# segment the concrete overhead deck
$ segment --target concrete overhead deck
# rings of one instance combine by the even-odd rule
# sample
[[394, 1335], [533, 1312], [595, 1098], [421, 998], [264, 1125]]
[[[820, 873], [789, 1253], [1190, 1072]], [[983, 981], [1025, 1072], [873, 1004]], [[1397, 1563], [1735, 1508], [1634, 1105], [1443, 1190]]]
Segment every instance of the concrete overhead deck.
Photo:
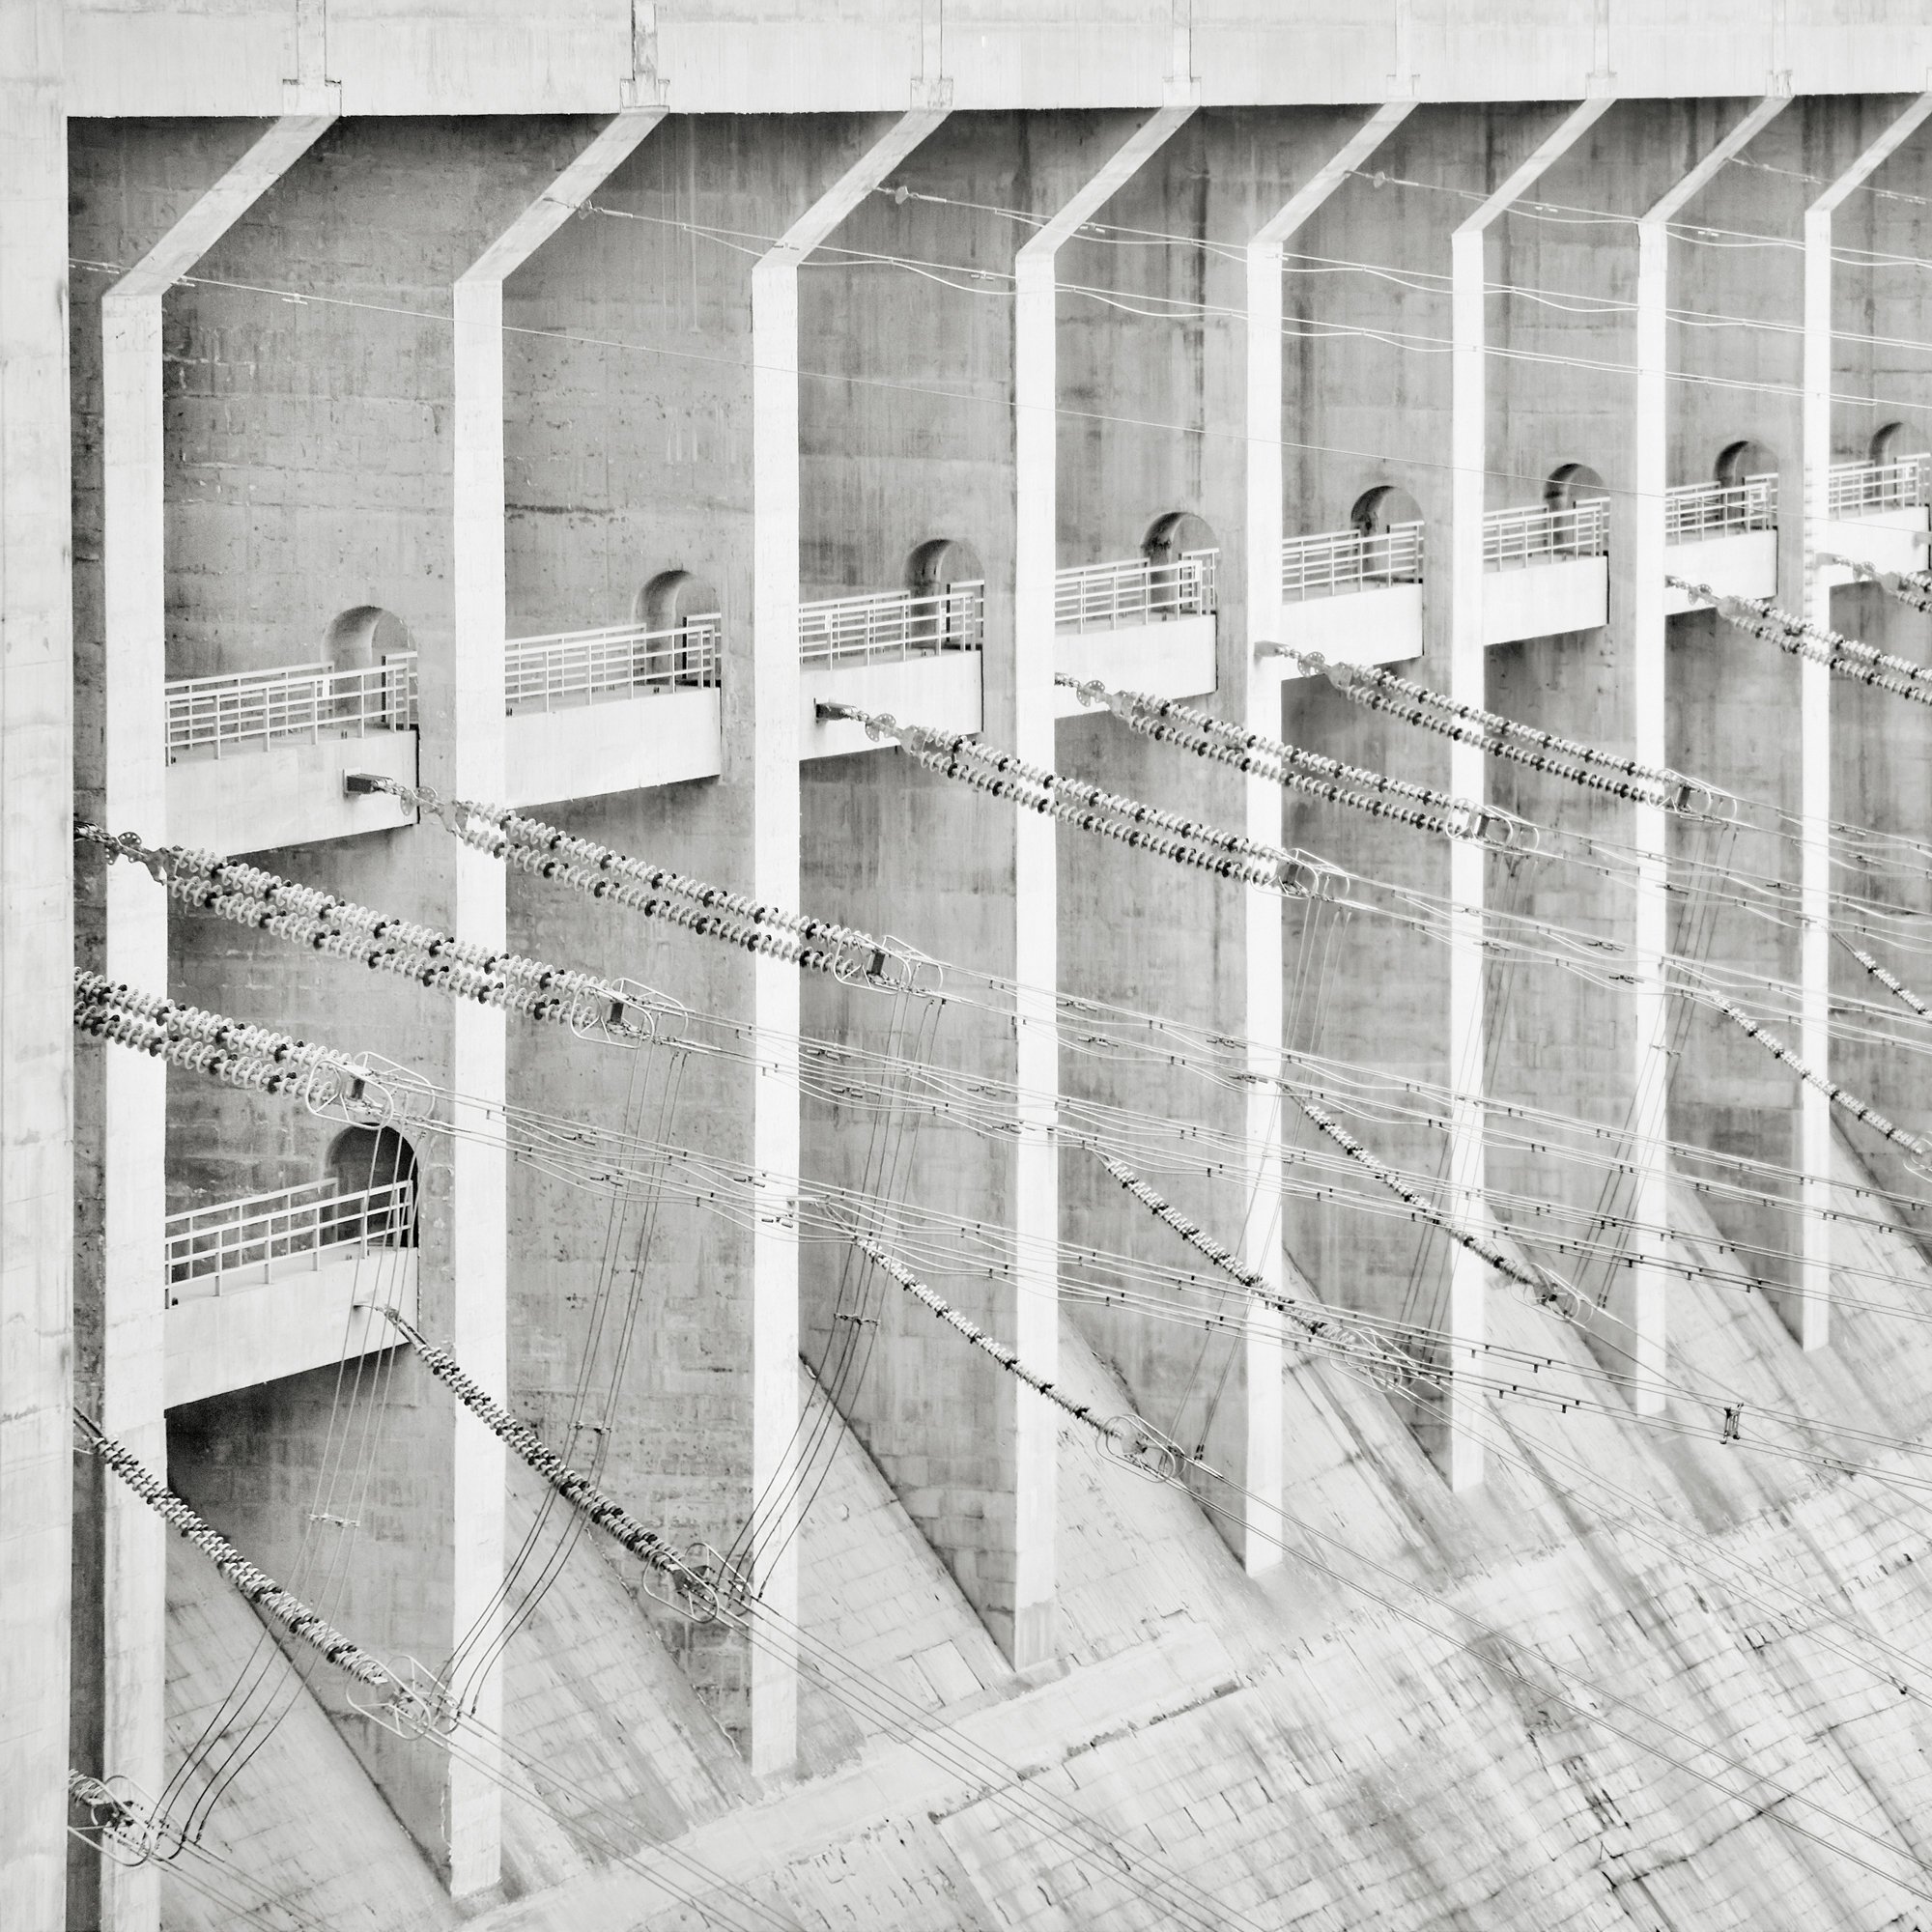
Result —
[[1151, 5], [1142, 0], [950, 0], [904, 7], [888, 0], [726, 0], [696, 6], [609, 0], [554, 0], [535, 11], [517, 0], [227, 0], [217, 9], [175, 7], [162, 0], [70, 0], [65, 9], [64, 90], [73, 115], [271, 115], [284, 111], [288, 87], [340, 87], [344, 114], [600, 113], [637, 104], [697, 113], [893, 112], [924, 100], [959, 111], [1155, 106], [1179, 98], [1209, 105], [1355, 103], [1404, 97], [1428, 100], [1566, 99], [1596, 92], [1633, 98], [1751, 97], [1780, 85], [1802, 92], [1890, 92], [1932, 69], [1932, 29], [1912, 0], [1881, 0], [1848, 14], [1815, 1], [1770, 10], [1753, 0], [1706, 0], [1688, 15], [1634, 0], [1519, 15], [1495, 0], [1375, 0], [1343, 11], [1224, 0]]

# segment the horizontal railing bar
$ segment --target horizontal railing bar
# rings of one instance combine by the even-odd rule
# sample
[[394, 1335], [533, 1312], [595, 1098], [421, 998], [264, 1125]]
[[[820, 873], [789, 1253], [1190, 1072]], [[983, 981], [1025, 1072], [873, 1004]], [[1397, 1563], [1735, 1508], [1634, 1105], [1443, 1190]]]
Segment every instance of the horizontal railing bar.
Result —
[[1483, 524], [1485, 564], [1528, 560], [1534, 557], [1561, 558], [1603, 554], [1608, 543], [1608, 504], [1600, 498], [1566, 507], [1527, 506], [1487, 512]]
[[359, 735], [374, 729], [408, 729], [416, 723], [417, 661], [414, 652], [392, 656], [380, 665], [342, 670], [304, 666], [170, 682], [165, 695], [165, 746], [170, 758], [185, 751], [269, 742], [281, 736]]
[[1348, 530], [1316, 533], [1284, 540], [1282, 551], [1282, 595], [1287, 598], [1304, 598], [1312, 594], [1328, 594], [1421, 580], [1425, 549], [1423, 523], [1413, 520], [1380, 531]]
[[1764, 472], [1731, 485], [1717, 481], [1674, 486], [1665, 493], [1665, 539], [1681, 540], [1689, 536], [1735, 533], [1775, 527], [1778, 478], [1775, 472]]
[[1183, 553], [1175, 562], [1157, 564], [1146, 555], [1063, 569], [1056, 574], [1055, 622], [1057, 629], [1117, 628], [1128, 624], [1214, 613], [1218, 550]]
[[506, 654], [513, 655], [542, 650], [612, 641], [675, 643], [690, 637], [722, 629], [722, 614], [707, 613], [690, 618], [681, 626], [654, 629], [642, 624], [622, 624], [517, 638], [506, 640]]
[[655, 629], [639, 624], [514, 639], [505, 650], [505, 709], [540, 701], [547, 707], [554, 698], [617, 696], [636, 692], [717, 687], [721, 674], [722, 615], [704, 612], [672, 629]]
[[1916, 454], [1887, 463], [1855, 462], [1832, 465], [1829, 474], [1827, 514], [1921, 507], [1927, 499], [1927, 471], [1932, 469], [1932, 454]]
[[168, 1215], [162, 1261], [165, 1280], [174, 1286], [295, 1256], [335, 1248], [393, 1242], [412, 1226], [414, 1182], [407, 1179], [342, 1193], [327, 1180]]
[[336, 1196], [336, 1184], [332, 1179], [327, 1178], [263, 1193], [174, 1211], [166, 1215], [164, 1225], [170, 1228], [211, 1215], [232, 1217], [240, 1211], [272, 1203], [290, 1204], [302, 1200]]
[[189, 695], [205, 690], [242, 688], [279, 680], [326, 678], [334, 675], [333, 668], [325, 661], [311, 664], [278, 667], [266, 670], [214, 673], [197, 677], [168, 680], [166, 688], [169, 696]]
[[976, 580], [958, 582], [940, 592], [915, 596], [911, 591], [867, 593], [802, 604], [799, 614], [799, 646], [802, 663], [979, 650], [983, 646], [984, 582]]

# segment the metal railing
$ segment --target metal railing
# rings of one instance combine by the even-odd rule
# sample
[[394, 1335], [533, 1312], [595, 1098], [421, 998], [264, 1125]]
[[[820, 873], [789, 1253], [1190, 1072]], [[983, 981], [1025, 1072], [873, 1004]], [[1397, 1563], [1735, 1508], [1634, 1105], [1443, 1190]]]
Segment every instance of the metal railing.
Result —
[[1423, 523], [1417, 521], [1391, 526], [1386, 531], [1371, 533], [1355, 529], [1304, 536], [1284, 541], [1282, 548], [1282, 597], [1293, 601], [1422, 581], [1425, 551]]
[[1932, 471], [1932, 454], [1921, 453], [1886, 463], [1856, 463], [1833, 465], [1830, 474], [1827, 516], [1844, 518], [1921, 506], [1928, 501], [1928, 471]]
[[1665, 493], [1665, 541], [1671, 543], [1776, 528], [1778, 497], [1778, 477], [1773, 472], [1747, 476], [1735, 486], [1718, 482], [1674, 486]]
[[274, 1264], [304, 1255], [316, 1268], [349, 1249], [357, 1252], [412, 1245], [414, 1216], [413, 1182], [407, 1179], [344, 1194], [330, 1179], [171, 1214], [165, 1219], [164, 1276], [170, 1304], [185, 1294], [221, 1293], [224, 1281], [246, 1272], [268, 1280]]
[[1485, 566], [1492, 569], [1545, 563], [1607, 553], [1608, 542], [1608, 502], [1597, 497], [1563, 509], [1544, 507], [1500, 510], [1485, 514], [1483, 530]]
[[978, 651], [983, 646], [984, 582], [973, 581], [953, 583], [943, 592], [920, 597], [908, 592], [878, 593], [801, 604], [799, 615], [800, 661], [808, 665], [893, 661], [948, 651]]
[[543, 710], [650, 692], [717, 687], [720, 677], [722, 619], [716, 612], [690, 617], [678, 628], [654, 631], [638, 624], [511, 639], [505, 647], [505, 706], [508, 713], [535, 707]]
[[281, 740], [363, 735], [372, 731], [410, 729], [417, 723], [417, 661], [414, 653], [393, 655], [378, 666], [344, 671], [314, 664], [169, 682], [164, 698], [167, 762], [197, 754], [218, 757], [240, 750], [258, 750]]
[[1146, 556], [1060, 570], [1056, 580], [1055, 621], [1057, 631], [1105, 630], [1215, 612], [1218, 550], [1183, 553], [1176, 562], [1157, 565]]

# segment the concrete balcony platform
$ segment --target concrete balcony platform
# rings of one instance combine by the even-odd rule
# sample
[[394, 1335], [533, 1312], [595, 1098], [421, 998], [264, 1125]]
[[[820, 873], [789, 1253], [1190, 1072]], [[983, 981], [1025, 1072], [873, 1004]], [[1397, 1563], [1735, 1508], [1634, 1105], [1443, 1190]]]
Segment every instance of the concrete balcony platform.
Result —
[[396, 1333], [379, 1310], [387, 1305], [413, 1321], [417, 1310], [418, 1258], [414, 1249], [371, 1248], [355, 1244], [290, 1256], [242, 1276], [222, 1275], [219, 1293], [207, 1292], [207, 1279], [171, 1286], [164, 1320], [164, 1403], [169, 1407], [305, 1372], [396, 1345]]
[[1608, 618], [1608, 569], [1606, 556], [1595, 554], [1487, 570], [1483, 582], [1483, 635], [1486, 647], [1533, 639], [1572, 633], [1604, 626]]
[[944, 731], [976, 732], [982, 728], [981, 652], [960, 649], [881, 658], [808, 663], [801, 668], [800, 761], [883, 749], [894, 741], [869, 739], [863, 725], [849, 720], [822, 720], [816, 715], [819, 703], [843, 703], [870, 712], [886, 712], [902, 721]]
[[722, 692], [715, 686], [645, 691], [634, 696], [607, 696], [555, 709], [514, 712], [505, 721], [506, 803], [520, 807], [619, 792], [720, 775], [723, 769]]
[[[1416, 582], [1376, 585], [1283, 605], [1280, 642], [1287, 651], [1317, 654], [1331, 662], [1354, 665], [1381, 665], [1410, 661], [1423, 655], [1422, 585]], [[1293, 671], [1287, 660], [1277, 657], [1261, 660], [1264, 668], [1274, 666], [1285, 677]]]
[[[1182, 699], [1209, 696], [1216, 690], [1215, 616], [1210, 612], [1107, 629], [1059, 633], [1055, 639], [1055, 668], [1057, 675], [1096, 680], [1110, 688], [1141, 692], [1156, 697]], [[1072, 690], [1056, 686], [1056, 717], [1079, 716], [1086, 709]]]
[[[1924, 533], [1928, 527], [1928, 508], [1918, 504], [1827, 521], [1822, 526], [1818, 546], [1821, 552], [1862, 562], [1881, 572], [1907, 572], [1924, 569], [1931, 553], [1923, 542], [1915, 541], [1913, 532]], [[1830, 589], [1856, 582], [1854, 573], [1840, 564], [1823, 566], [1821, 579]]]
[[379, 774], [413, 786], [417, 781], [417, 733], [410, 727], [313, 739], [282, 739], [258, 747], [239, 746], [221, 756], [186, 757], [167, 768], [167, 834], [171, 842], [226, 857], [362, 835], [414, 823], [415, 810], [387, 794], [346, 795], [343, 780], [350, 771]]
[[[1665, 551], [1666, 572], [1738, 597], [1776, 597], [1777, 584], [1777, 535], [1774, 529], [1732, 532], [1670, 544]], [[1664, 594], [1665, 615], [1678, 615], [1705, 607], [1687, 593], [1666, 584]]]

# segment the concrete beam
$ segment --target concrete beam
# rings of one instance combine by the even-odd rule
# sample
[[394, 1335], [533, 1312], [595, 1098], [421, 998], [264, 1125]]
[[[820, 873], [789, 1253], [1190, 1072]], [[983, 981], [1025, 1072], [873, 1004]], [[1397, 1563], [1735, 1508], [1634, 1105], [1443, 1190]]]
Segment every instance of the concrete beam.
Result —
[[0, 1922], [23, 1932], [54, 1932], [65, 1923], [71, 1605], [72, 1141], [71, 848], [66, 830], [72, 779], [70, 435], [67, 324], [68, 166], [61, 0], [32, 0], [13, 9], [0, 46]]
[[[1818, 554], [1833, 547], [1825, 539], [1833, 451], [1833, 216], [1839, 206], [1932, 115], [1932, 93], [1922, 94], [1806, 208], [1804, 220], [1803, 425], [1804, 615], [1813, 625], [1831, 627], [1831, 586]], [[1831, 1065], [1830, 986], [1831, 954], [1829, 830], [1832, 812], [1832, 673], [1826, 666], [1807, 659], [1800, 663], [1800, 1057], [1828, 1078]], [[1830, 1341], [1831, 1233], [1833, 1137], [1831, 1103], [1825, 1094], [1806, 1082], [1800, 1094], [1801, 1259], [1794, 1332], [1805, 1350], [1821, 1349]]]
[[[325, 112], [279, 119], [102, 298], [103, 809], [109, 825], [161, 843], [169, 835], [164, 734], [166, 613], [162, 324], [164, 296], [309, 149], [335, 118]], [[102, 1268], [101, 1425], [157, 1472], [166, 1467], [162, 1255], [166, 1186], [166, 1068], [147, 1057], [109, 1051], [102, 1060]], [[156, 1794], [164, 1783], [166, 1525], [122, 1485], [104, 1489], [102, 1768]], [[104, 969], [108, 976], [156, 992], [167, 987], [168, 929], [166, 891], [139, 867], [122, 865], [104, 871]], [[159, 1867], [101, 1857], [100, 1919], [105, 1932], [152, 1932], [160, 1918]]]
[[[1256, 645], [1282, 636], [1284, 262], [1284, 246], [1412, 111], [1413, 101], [1395, 101], [1378, 108], [1333, 156], [1256, 231], [1246, 246], [1246, 637], [1237, 662], [1245, 674], [1236, 714], [1246, 728], [1275, 735], [1281, 727], [1280, 660], [1261, 657]], [[1278, 894], [1242, 888], [1247, 1091], [1244, 1126], [1249, 1154], [1243, 1180], [1250, 1206], [1240, 1235], [1240, 1260], [1263, 1275], [1270, 1293], [1286, 1292], [1281, 1218], [1286, 1135], [1285, 1104], [1278, 1088], [1284, 1038], [1284, 908]], [[1282, 1330], [1278, 1315], [1251, 1307], [1245, 1338], [1248, 1448], [1245, 1488], [1251, 1497], [1279, 1500], [1283, 1482]], [[1282, 794], [1274, 781], [1250, 778], [1243, 784], [1246, 837], [1273, 844], [1282, 838]], [[1257, 1503], [1244, 1502], [1241, 1542], [1243, 1563], [1251, 1574], [1280, 1562], [1279, 1525], [1251, 1521]]]
[[[1451, 240], [1452, 351], [1449, 695], [1459, 702], [1481, 706], [1486, 696], [1483, 536], [1488, 463], [1487, 414], [1486, 245], [1492, 226], [1613, 103], [1598, 97], [1576, 106], [1522, 163], [1455, 230]], [[1448, 1199], [1453, 1211], [1473, 1229], [1487, 1222], [1485, 1114], [1481, 1096], [1487, 1056], [1483, 939], [1487, 858], [1480, 843], [1458, 839], [1450, 853], [1449, 1076], [1453, 1091]], [[1489, 1268], [1474, 1254], [1457, 1246], [1450, 1261], [1449, 1326], [1452, 1354], [1482, 1340]], [[1462, 1490], [1482, 1481], [1483, 1458], [1479, 1435], [1466, 1423], [1476, 1400], [1451, 1367], [1442, 1469], [1452, 1489]], [[1463, 798], [1481, 799], [1487, 787], [1486, 758], [1480, 748], [1459, 743], [1450, 747], [1450, 791]]]
[[[502, 286], [664, 119], [662, 108], [620, 112], [454, 281], [452, 583], [456, 646], [448, 737], [425, 744], [426, 777], [448, 795], [497, 801], [506, 796], [504, 666], [506, 625]], [[508, 1154], [488, 1124], [506, 1098], [507, 1029], [502, 1011], [458, 1001], [452, 1014], [452, 1064], [461, 1070], [450, 1156], [450, 1304], [452, 1348], [469, 1372], [500, 1399], [507, 1393]], [[502, 1612], [505, 1481], [503, 1445], [460, 1406], [454, 1413], [452, 1627], [476, 1634], [482, 1654], [494, 1655]], [[489, 1889], [501, 1875], [501, 1795], [486, 1745], [475, 1745], [469, 1764], [451, 1758], [445, 1809], [449, 1889], [458, 1898]], [[451, 922], [459, 935], [501, 951], [506, 945], [505, 872], [497, 861], [459, 844], [453, 854]], [[502, 1720], [500, 1658], [469, 1692], [479, 1723], [491, 1734]]]
[[222, 7], [70, 0], [69, 78], [73, 115], [268, 115], [281, 110], [289, 82], [336, 86], [355, 116], [605, 113], [644, 88], [690, 114], [880, 112], [949, 90], [955, 109], [1091, 111], [1152, 106], [1179, 87], [1208, 105], [1340, 105], [1398, 95], [1439, 101], [1562, 99], [1605, 81], [1606, 62], [1627, 97], [1731, 99], [1754, 95], [1776, 71], [1799, 92], [1881, 93], [1932, 66], [1932, 30], [1907, 9], [1839, 9], [1823, 0], [1708, 0], [1675, 31], [1660, 31], [1654, 13], [1609, 0], [1538, 16], [1534, 30], [1512, 33], [1478, 0], [1387, 6], [1349, 14], [1100, 0], [1082, 5], [963, 10], [855, 7], [833, 0], [701, 8], [575, 0], [526, 9], [416, 0], [325, 8], [319, 0], [225, 0]]
[[[1787, 104], [1788, 96], [1762, 99], [1691, 169], [1649, 208], [1637, 223], [1633, 542], [1628, 565], [1633, 627], [1634, 756], [1647, 764], [1666, 764], [1665, 502], [1669, 485], [1667, 337], [1670, 223]], [[1662, 1413], [1667, 1340], [1663, 1237], [1655, 1231], [1669, 1226], [1667, 1141], [1670, 1072], [1664, 958], [1668, 946], [1666, 814], [1656, 806], [1638, 804], [1632, 818], [1636, 860], [1634, 940], [1635, 957], [1630, 1159], [1634, 1169], [1632, 1204], [1631, 1265], [1616, 1276], [1608, 1312], [1625, 1329], [1634, 1359], [1634, 1405], [1640, 1415]]]
[[[753, 270], [753, 634], [750, 705], [726, 724], [725, 770], [748, 781], [752, 791], [752, 894], [766, 902], [795, 906], [800, 900], [800, 663], [798, 642], [801, 555], [798, 270], [846, 216], [943, 122], [944, 108], [919, 108], [902, 115], [762, 256]], [[792, 1495], [781, 1478], [797, 1421], [800, 1323], [797, 1205], [790, 1190], [801, 1162], [799, 1070], [800, 998], [796, 966], [759, 956], [753, 965], [753, 1021], [761, 1054], [753, 1083], [753, 1161], [759, 1190], [753, 1239], [753, 1497]], [[798, 1538], [774, 1523], [762, 1538], [755, 1585], [775, 1619], [752, 1659], [752, 1767], [760, 1776], [787, 1775], [796, 1764], [797, 1673], [795, 1650], [785, 1634], [799, 1616]]]

